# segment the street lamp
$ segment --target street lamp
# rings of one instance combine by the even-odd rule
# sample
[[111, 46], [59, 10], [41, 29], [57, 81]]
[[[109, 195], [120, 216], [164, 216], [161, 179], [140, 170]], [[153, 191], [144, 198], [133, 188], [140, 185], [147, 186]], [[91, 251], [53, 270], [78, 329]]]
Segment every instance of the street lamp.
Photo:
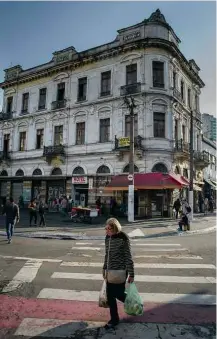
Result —
[[189, 160], [190, 176], [189, 193], [189, 206], [191, 207], [190, 220], [191, 222], [193, 219], [193, 210], [194, 206], [193, 191], [193, 185], [194, 167], [194, 155], [193, 134], [193, 111], [191, 108], [190, 119], [190, 156]]
[[129, 110], [130, 114], [130, 144], [129, 161], [129, 165], [128, 186], [128, 222], [133, 222], [134, 220], [134, 109], [136, 106], [134, 100], [134, 98], [130, 96], [130, 101], [129, 98], [125, 96], [124, 101]]

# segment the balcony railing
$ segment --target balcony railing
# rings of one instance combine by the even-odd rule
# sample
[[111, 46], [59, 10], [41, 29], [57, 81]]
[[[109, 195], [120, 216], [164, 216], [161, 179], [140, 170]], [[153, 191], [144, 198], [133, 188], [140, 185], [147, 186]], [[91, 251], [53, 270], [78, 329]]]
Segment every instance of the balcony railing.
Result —
[[43, 156], [49, 157], [50, 156], [66, 155], [65, 154], [65, 150], [63, 145], [56, 145], [54, 146], [44, 146]]
[[129, 95], [132, 94], [140, 93], [141, 91], [141, 84], [140, 82], [138, 83], [131, 84], [129, 85], [121, 86], [120, 91], [120, 95], [123, 96]]
[[182, 102], [184, 102], [184, 99], [182, 97], [181, 92], [176, 89], [174, 89], [173, 92], [173, 96], [177, 99]]
[[205, 151], [194, 151], [194, 159], [196, 163], [203, 163], [205, 166], [207, 163], [207, 166], [210, 162], [209, 155], [210, 154]]
[[4, 151], [0, 151], [0, 161], [5, 160], [10, 160], [11, 159], [10, 154], [9, 152]]
[[66, 99], [60, 101], [56, 101], [52, 102], [51, 107], [52, 111], [53, 110], [64, 108], [66, 107]]
[[12, 119], [13, 115], [12, 112], [4, 113], [6, 112], [1, 112], [0, 115], [0, 120], [7, 120]]
[[189, 153], [190, 148], [189, 147], [189, 143], [183, 141], [183, 139], [179, 139], [181, 140], [175, 141], [174, 150], [178, 152], [182, 152]]

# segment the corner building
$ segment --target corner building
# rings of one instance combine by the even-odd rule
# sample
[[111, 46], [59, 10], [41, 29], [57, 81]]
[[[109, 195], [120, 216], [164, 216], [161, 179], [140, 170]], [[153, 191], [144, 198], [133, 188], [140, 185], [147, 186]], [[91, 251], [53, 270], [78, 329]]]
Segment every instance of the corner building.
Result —
[[20, 65], [5, 70], [5, 79], [0, 85], [4, 92], [3, 110], [0, 121], [0, 195], [3, 199], [11, 193], [16, 201], [22, 194], [26, 203], [31, 197], [39, 195], [47, 201], [62, 194], [72, 195], [73, 200], [84, 205], [95, 203], [96, 197], [101, 196], [108, 201], [111, 194], [102, 190], [111, 180], [112, 176], [128, 171], [129, 148], [125, 138], [129, 137], [130, 128], [129, 111], [124, 102], [124, 96], [132, 96], [135, 101], [135, 172], [174, 172], [189, 178], [189, 143], [190, 109], [193, 109], [194, 121], [194, 149], [200, 160], [195, 159], [195, 181], [202, 181], [202, 169], [207, 165], [202, 151], [200, 106], [199, 105], [200, 91], [204, 84], [199, 75], [199, 68], [194, 60], [186, 60], [179, 48], [180, 40], [158, 9], [150, 17], [135, 25], [119, 30], [114, 41], [79, 53], [73, 46], [53, 53], [51, 61], [24, 71]]

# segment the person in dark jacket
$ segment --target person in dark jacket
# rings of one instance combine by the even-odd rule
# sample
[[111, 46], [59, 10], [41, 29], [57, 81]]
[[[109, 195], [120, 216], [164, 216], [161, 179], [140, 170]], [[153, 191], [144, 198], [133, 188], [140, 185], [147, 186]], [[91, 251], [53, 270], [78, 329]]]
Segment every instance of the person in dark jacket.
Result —
[[179, 197], [174, 203], [173, 208], [175, 209], [176, 213], [176, 219], [178, 219], [178, 215], [181, 207], [181, 203]]
[[40, 201], [39, 208], [39, 212], [40, 220], [39, 225], [40, 227], [43, 223], [43, 226], [46, 226], [45, 221], [45, 206], [43, 202], [44, 201]]
[[28, 205], [30, 216], [30, 227], [33, 219], [34, 217], [35, 225], [36, 227], [37, 225], [37, 215], [36, 204], [35, 199], [32, 199], [30, 202], [29, 207]]
[[14, 232], [14, 228], [15, 222], [19, 222], [20, 217], [19, 212], [19, 208], [14, 202], [13, 198], [11, 196], [8, 202], [4, 207], [2, 213], [3, 215], [6, 214], [6, 228], [8, 243], [9, 244], [11, 243], [13, 234]]
[[107, 329], [115, 327], [119, 322], [119, 318], [116, 299], [124, 302], [126, 297], [125, 290], [125, 284], [127, 279], [129, 284], [134, 281], [134, 263], [132, 258], [130, 246], [130, 242], [128, 237], [125, 233], [121, 231], [121, 226], [118, 220], [114, 218], [109, 218], [106, 223], [105, 253], [105, 257], [103, 269], [103, 277], [107, 282], [107, 296], [111, 319], [105, 327]]

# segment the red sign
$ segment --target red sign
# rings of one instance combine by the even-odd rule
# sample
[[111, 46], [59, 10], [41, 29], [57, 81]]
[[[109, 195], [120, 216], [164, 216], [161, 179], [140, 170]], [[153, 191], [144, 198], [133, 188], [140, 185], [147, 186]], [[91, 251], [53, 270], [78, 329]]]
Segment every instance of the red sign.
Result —
[[72, 177], [72, 184], [87, 184], [87, 177]]

